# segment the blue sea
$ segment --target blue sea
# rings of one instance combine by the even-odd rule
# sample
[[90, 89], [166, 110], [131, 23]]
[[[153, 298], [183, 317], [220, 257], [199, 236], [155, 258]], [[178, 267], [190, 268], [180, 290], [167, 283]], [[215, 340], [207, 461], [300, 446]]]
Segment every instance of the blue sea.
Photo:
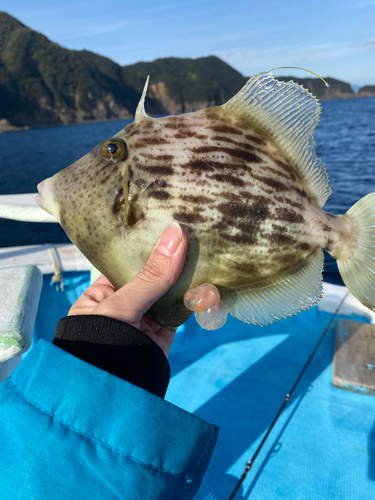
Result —
[[[324, 162], [329, 175], [332, 193], [323, 210], [333, 214], [345, 213], [357, 200], [375, 190], [375, 97], [369, 98], [329, 101], [323, 102], [321, 119], [315, 133], [317, 155]], [[95, 123], [11, 132], [0, 135], [0, 194], [15, 194], [36, 192], [36, 184], [66, 167], [88, 152], [99, 142], [113, 135], [132, 120], [123, 120], [100, 123]], [[49, 243], [60, 243], [69, 241], [61, 227], [57, 224], [25, 223], [0, 219], [1, 247]], [[324, 279], [333, 283], [342, 284], [334, 259], [326, 253], [326, 261]]]

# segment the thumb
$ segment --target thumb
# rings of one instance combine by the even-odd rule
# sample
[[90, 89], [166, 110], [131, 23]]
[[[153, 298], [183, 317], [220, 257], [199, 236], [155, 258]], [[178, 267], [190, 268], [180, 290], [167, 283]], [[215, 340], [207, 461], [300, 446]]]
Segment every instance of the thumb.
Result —
[[[138, 323], [146, 311], [163, 295], [168, 291], [178, 278], [184, 266], [187, 247], [187, 239], [181, 228], [177, 222], [172, 222], [167, 226], [147, 262], [140, 272], [131, 280], [96, 308], [95, 313], [107, 315], [109, 313], [108, 308], [112, 309], [111, 316], [122, 321], [132, 324]], [[107, 311], [97, 311], [103, 307]]]

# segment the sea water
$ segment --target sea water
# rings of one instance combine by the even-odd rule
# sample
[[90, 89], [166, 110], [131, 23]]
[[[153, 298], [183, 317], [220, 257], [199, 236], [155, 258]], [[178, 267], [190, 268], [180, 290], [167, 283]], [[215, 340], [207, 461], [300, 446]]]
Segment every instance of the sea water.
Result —
[[[328, 212], [334, 214], [345, 213], [357, 200], [375, 190], [375, 97], [369, 98], [329, 101], [323, 102], [321, 119], [315, 133], [317, 155], [324, 162], [329, 175], [332, 194], [324, 208]], [[0, 135], [0, 194], [15, 194], [36, 192], [36, 185], [41, 181], [68, 166], [92, 149], [97, 143], [112, 136], [132, 120], [121, 120], [108, 122], [35, 129], [24, 131], [10, 132]], [[59, 224], [35, 223], [26, 223], [0, 219], [0, 247], [49, 243], [70, 242]], [[335, 261], [326, 253], [326, 261], [324, 279], [330, 282], [340, 284], [341, 282]]]

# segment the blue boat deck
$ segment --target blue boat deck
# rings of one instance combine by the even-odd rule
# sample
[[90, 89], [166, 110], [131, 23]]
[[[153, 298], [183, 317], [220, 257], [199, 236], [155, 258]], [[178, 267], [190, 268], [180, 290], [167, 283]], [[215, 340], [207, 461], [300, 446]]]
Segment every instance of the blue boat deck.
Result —
[[[193, 317], [179, 329], [169, 357], [173, 376], [165, 399], [221, 427], [213, 457], [196, 500], [228, 500], [244, 470], [245, 462], [251, 458], [324, 331], [330, 322], [333, 314], [316, 307], [308, 311], [266, 327], [246, 325], [230, 317], [224, 328], [213, 332], [202, 330]], [[272, 500], [280, 498], [291, 500], [365, 500], [375, 497], [375, 398], [338, 389], [331, 385], [336, 321], [340, 318], [369, 322], [369, 317], [353, 314], [349, 315], [343, 308], [344, 315], [339, 313], [284, 411], [279, 419], [235, 498], [242, 499]], [[65, 285], [66, 292], [55, 292], [48, 284], [50, 277], [45, 275], [45, 285], [42, 292], [41, 303], [50, 304], [38, 313], [34, 337], [51, 340], [57, 319], [66, 314], [69, 306], [88, 284], [88, 273], [70, 273]], [[55, 309], [50, 306], [52, 302], [56, 304]]]
[[[165, 399], [205, 419], [220, 426], [218, 443], [197, 500], [227, 500], [243, 472], [246, 461], [252, 457], [263, 437], [331, 319], [333, 314], [315, 308], [267, 327], [247, 326], [231, 317], [223, 329], [213, 332], [201, 330], [192, 317], [181, 330], [170, 357], [173, 376]], [[261, 451], [240, 490], [235, 498], [264, 500], [281, 498], [291, 500], [358, 500], [375, 498], [375, 398], [338, 389], [331, 385], [336, 320], [343, 318], [366, 322], [366, 317], [338, 315]]]

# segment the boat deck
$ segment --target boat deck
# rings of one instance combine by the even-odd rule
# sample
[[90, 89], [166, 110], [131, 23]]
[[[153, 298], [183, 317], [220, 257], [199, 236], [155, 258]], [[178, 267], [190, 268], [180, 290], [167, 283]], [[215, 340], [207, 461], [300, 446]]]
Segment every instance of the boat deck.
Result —
[[[273, 500], [280, 498], [291, 500], [361, 500], [375, 498], [375, 397], [339, 389], [332, 385], [332, 373], [335, 338], [335, 326], [340, 318], [367, 323], [375, 323], [375, 315], [361, 305], [342, 287], [324, 284], [325, 296], [319, 305], [308, 311], [266, 327], [247, 325], [231, 317], [223, 328], [213, 332], [203, 331], [192, 316], [178, 331], [169, 357], [173, 376], [165, 399], [221, 427], [218, 442], [211, 462], [196, 500], [228, 500], [244, 470], [245, 462], [251, 458], [324, 331], [331, 321], [334, 312], [344, 296], [345, 300], [286, 408], [277, 422], [235, 499]], [[66, 314], [72, 302], [79, 296], [89, 283], [89, 272], [77, 272], [64, 274], [65, 292], [57, 291], [49, 284], [52, 275], [45, 275], [39, 311], [36, 319], [34, 342], [40, 338], [51, 340], [57, 320]]]
[[[325, 311], [317, 306], [292, 318], [280, 321], [267, 327], [247, 326], [231, 317], [223, 329], [213, 332], [202, 331], [192, 317], [184, 326], [174, 346], [170, 359], [173, 375], [166, 399], [220, 427], [218, 443], [197, 500], [227, 500], [234, 489], [246, 463], [253, 455], [324, 331], [332, 319], [333, 301]], [[273, 500], [279, 498], [291, 500], [361, 500], [375, 498], [375, 397], [338, 389], [332, 385], [332, 364], [335, 342], [335, 326], [340, 318], [369, 323], [371, 318], [362, 315], [362, 311], [349, 308], [345, 302], [279, 419], [235, 498], [240, 499]], [[325, 286], [328, 293], [327, 301], [333, 300], [335, 289], [344, 294], [345, 287]]]

